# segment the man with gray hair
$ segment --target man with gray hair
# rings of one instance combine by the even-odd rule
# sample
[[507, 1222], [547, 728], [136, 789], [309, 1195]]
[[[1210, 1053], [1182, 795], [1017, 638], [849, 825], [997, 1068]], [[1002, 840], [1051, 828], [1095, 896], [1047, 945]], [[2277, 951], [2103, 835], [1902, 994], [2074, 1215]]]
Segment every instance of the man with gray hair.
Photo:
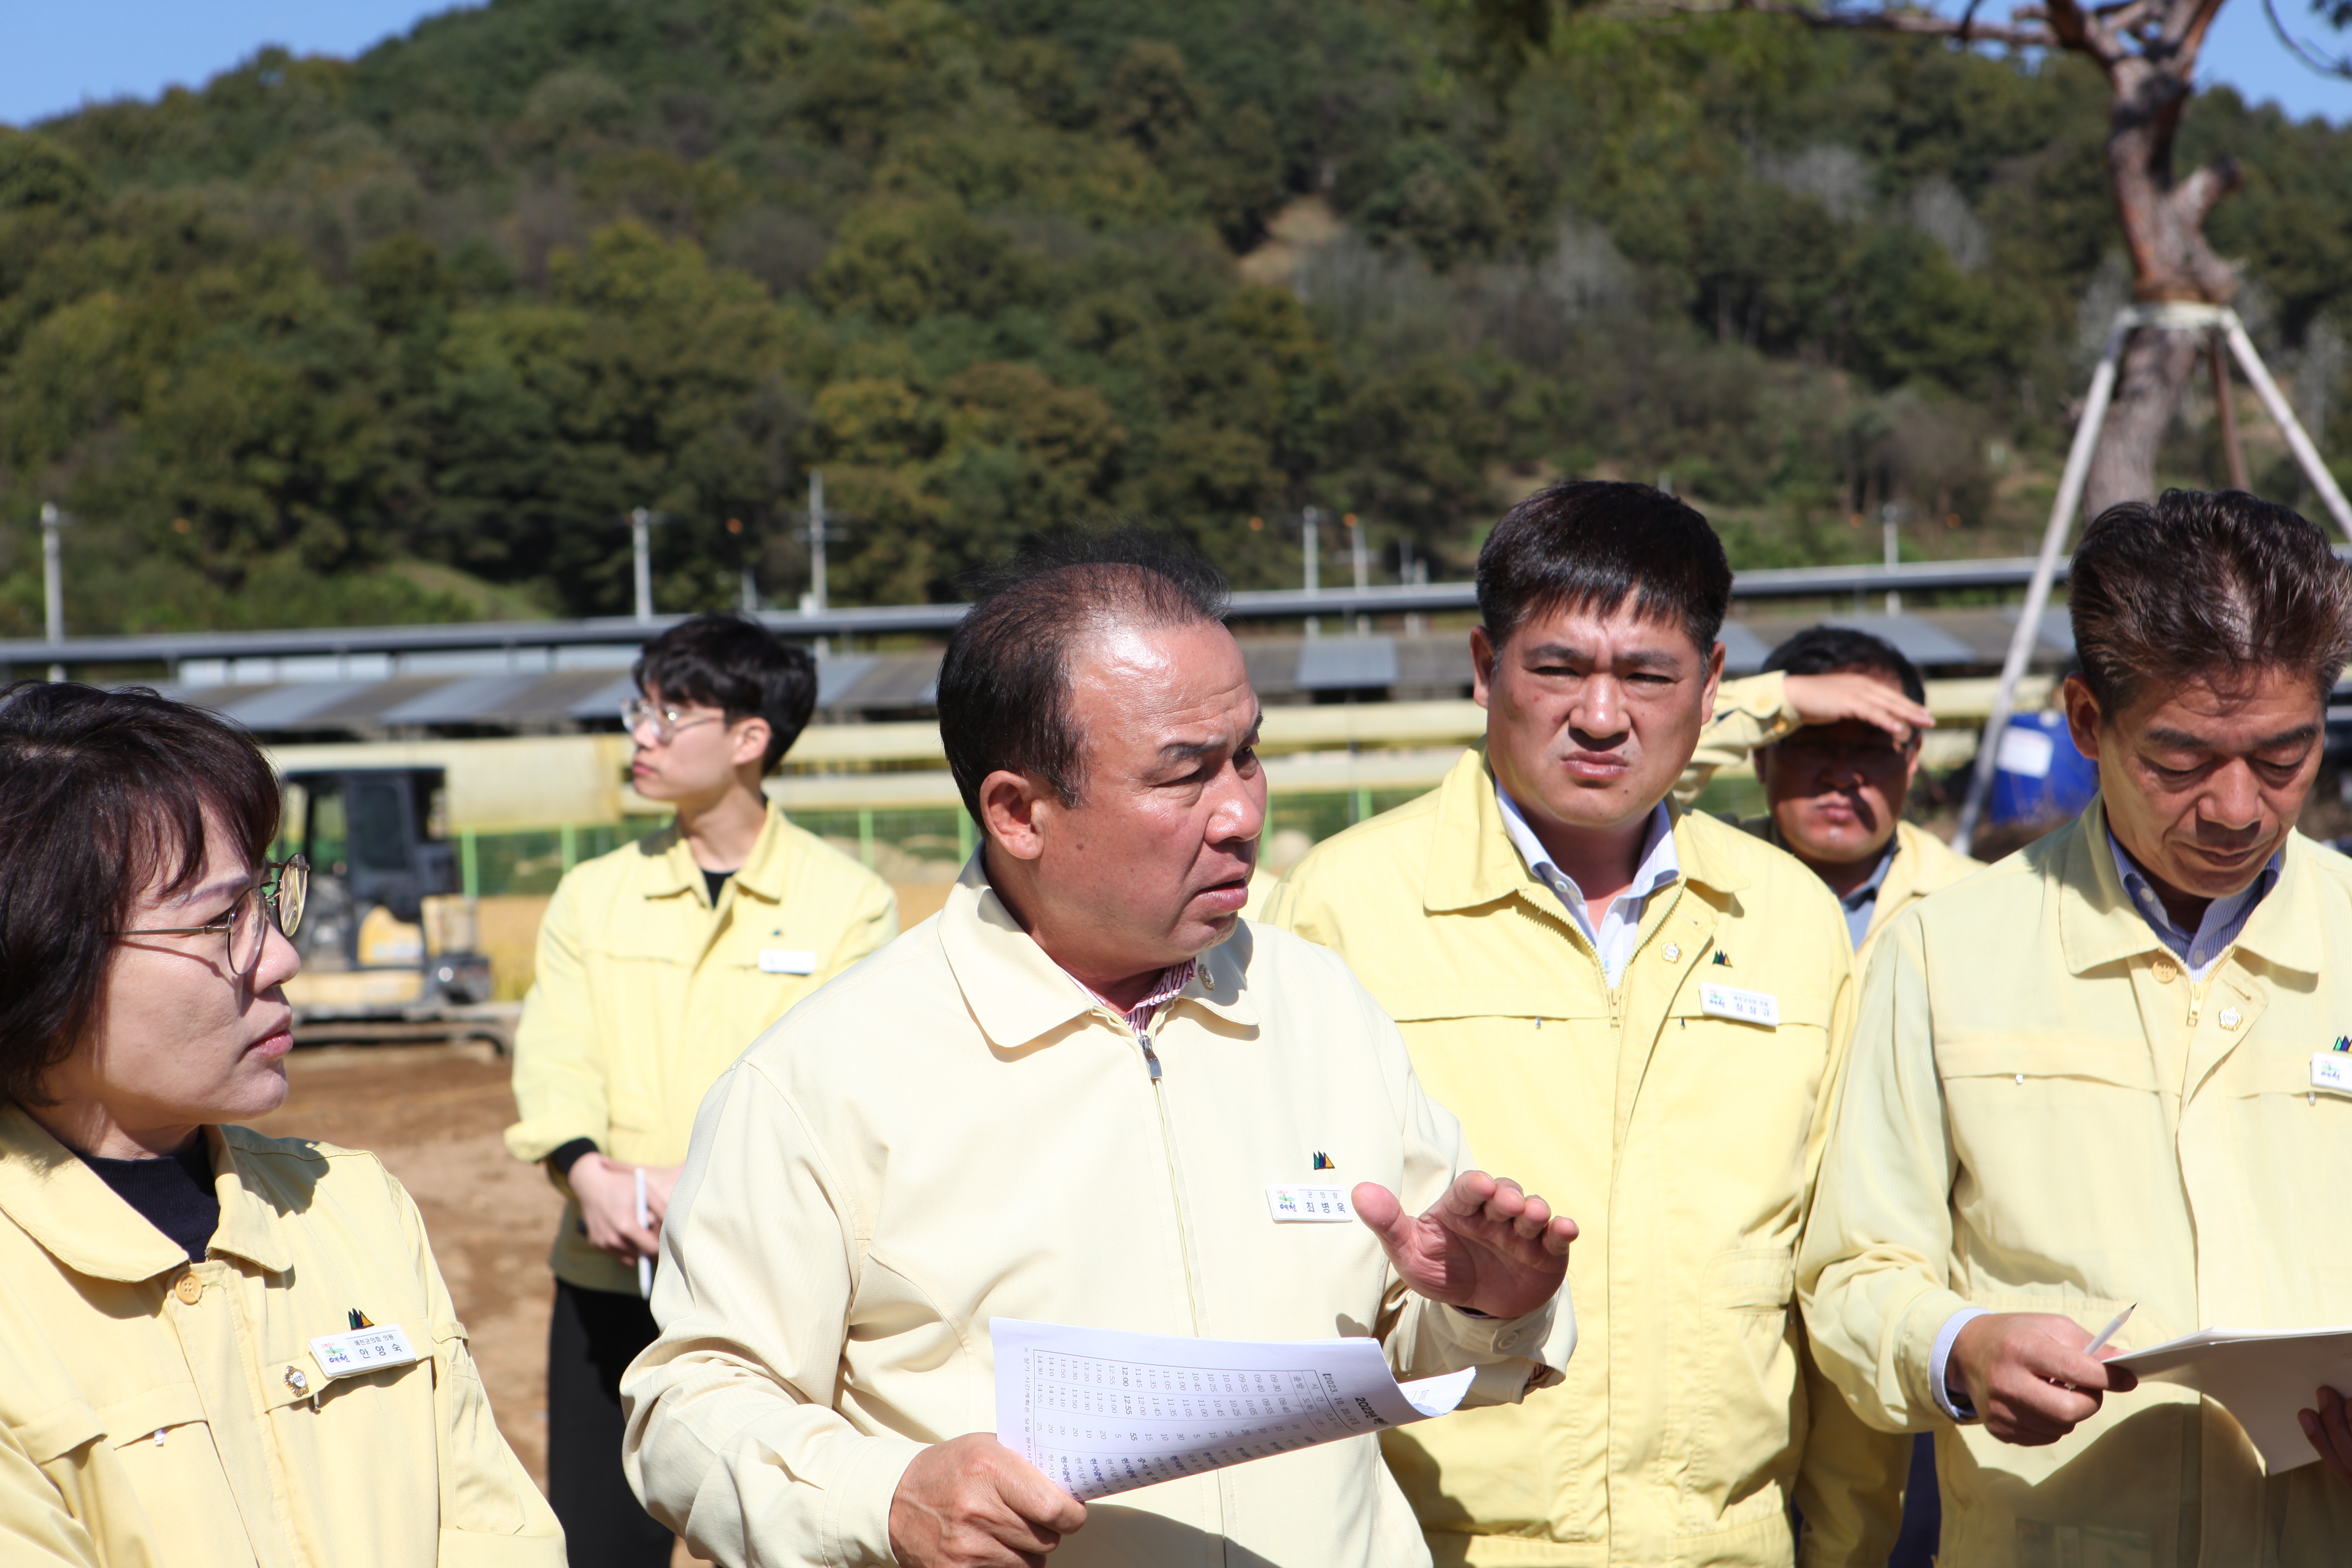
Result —
[[[937, 700], [950, 765], [983, 839], [944, 910], [810, 997], [759, 1039], [706, 1099], [667, 1216], [653, 1309], [663, 1332], [626, 1375], [626, 1471], [648, 1510], [719, 1563], [944, 1565], [1215, 1563], [1339, 1568], [1429, 1562], [1412, 1515], [1368, 1436], [1147, 1488], [1086, 1508], [994, 1438], [990, 1321], [997, 1316], [1186, 1337], [1283, 1340], [1375, 1335], [1400, 1375], [1475, 1369], [1468, 1403], [1510, 1402], [1560, 1377], [1574, 1335], [1561, 1286], [1575, 1225], [1514, 1184], [1471, 1170], [1455, 1120], [1422, 1094], [1396, 1028], [1334, 954], [1240, 918], [1265, 812], [1256, 700], [1223, 615], [1223, 584], [1201, 563], [1133, 538], [1092, 541], [1017, 564], [981, 599], [947, 649]], [[1337, 1170], [1363, 1225], [1275, 1224], [1265, 1189]]]
[[2129, 1311], [2106, 1357], [2210, 1328], [2296, 1329], [2352, 1322], [2340, 1206], [2352, 1181], [2352, 1074], [2333, 1069], [2352, 1011], [2352, 864], [2294, 831], [2322, 760], [2326, 699], [2352, 648], [2352, 587], [2321, 531], [2298, 515], [2241, 493], [2175, 493], [2107, 510], [2084, 531], [2069, 584], [2081, 670], [2063, 689], [2074, 742], [2099, 765], [2100, 792], [2075, 824], [1902, 913], [1882, 939], [1865, 985], [1850, 1065], [1799, 1262], [1800, 1294], [1816, 1356], [1864, 1420], [1884, 1429], [1936, 1432], [1944, 1508], [1941, 1563], [2024, 1567], [2343, 1564], [2352, 1535], [2352, 1436], [2336, 1390], [2305, 1389], [2302, 1425], [2321, 1463], [2266, 1468], [2237, 1419], [2186, 1387], [2147, 1384], [2091, 1352], [2095, 1337]]

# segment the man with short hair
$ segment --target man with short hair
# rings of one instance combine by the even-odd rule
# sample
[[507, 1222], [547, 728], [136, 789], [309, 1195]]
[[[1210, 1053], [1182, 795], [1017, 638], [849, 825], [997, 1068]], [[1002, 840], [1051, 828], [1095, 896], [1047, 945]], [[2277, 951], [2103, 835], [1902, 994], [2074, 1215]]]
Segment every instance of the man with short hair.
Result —
[[1509, 1407], [1385, 1435], [1384, 1447], [1440, 1563], [1576, 1568], [1604, 1563], [1787, 1564], [1793, 1557], [1790, 1505], [1806, 1518], [1805, 1563], [1883, 1563], [1894, 1534], [1902, 1447], [1865, 1430], [1811, 1368], [1792, 1302], [1793, 1255], [1851, 1021], [1851, 948], [1839, 903], [1803, 866], [1750, 836], [1668, 801], [1713, 711], [1732, 575], [1719, 541], [1696, 510], [1644, 485], [1578, 481], [1530, 496], [1499, 522], [1479, 554], [1475, 695], [1489, 714], [1486, 747], [1467, 752], [1437, 791], [1327, 840], [1285, 879], [1270, 917], [1339, 952], [1402, 1027], [1418, 1073], [1493, 1159], [1559, 1195], [1585, 1229], [1570, 1268], [1585, 1341], [1563, 1386]]
[[635, 1503], [621, 1472], [620, 1373], [656, 1331], [640, 1290], [641, 1260], [653, 1257], [698, 1105], [712, 1081], [759, 1032], [824, 982], [897, 934], [895, 894], [870, 871], [786, 820], [761, 788], [814, 711], [814, 660], [745, 616], [709, 614], [684, 621], [646, 644], [631, 674], [639, 692], [624, 717], [635, 745], [631, 780], [641, 795], [676, 807], [669, 829], [574, 867], [558, 885], [541, 929], [535, 978], [515, 1040], [513, 1082], [520, 1119], [505, 1134], [515, 1157], [543, 1164], [568, 1201], [550, 1261], [557, 1281], [549, 1347], [549, 1491], [576, 1568], [667, 1568], [673, 1537]]
[[[1175, 1336], [1276, 1340], [1378, 1335], [1401, 1375], [1475, 1368], [1469, 1403], [1509, 1402], [1560, 1376], [1575, 1331], [1560, 1287], [1575, 1225], [1514, 1184], [1471, 1170], [1456, 1123], [1421, 1091], [1393, 1026], [1332, 954], [1239, 918], [1265, 815], [1256, 702], [1210, 569], [1141, 541], [1111, 537], [1025, 560], [986, 592], [952, 637], [937, 700], [949, 764], [983, 838], [942, 911], [833, 984], [760, 1039], [707, 1099], [666, 1227], [655, 1304], [664, 1331], [628, 1375], [628, 1474], [650, 1510], [721, 1563], [898, 1563], [913, 1568], [1058, 1563], [1350, 1568], [1428, 1562], [1410, 1513], [1367, 1436], [1159, 1484], [1086, 1508], [995, 1439], [991, 1321], [1001, 1316]], [[1269, 1183], [1347, 1182], [1361, 1224], [1276, 1224]]]
[[1771, 650], [1759, 676], [1722, 685], [1710, 723], [1676, 793], [1685, 802], [1696, 798], [1717, 769], [1751, 756], [1766, 798], [1766, 813], [1740, 826], [1789, 852], [1819, 876], [1842, 902], [1861, 974], [1875, 938], [1903, 909], [1982, 868], [1903, 816], [1920, 763], [1920, 731], [1934, 723], [1919, 669], [1892, 644], [1857, 628], [1822, 625], [1801, 630]]
[[1937, 1434], [1944, 1507], [1942, 1562], [1961, 1564], [2340, 1565], [2352, 1537], [2352, 1435], [2335, 1391], [2314, 1390], [2305, 1426], [2325, 1462], [2268, 1475], [2238, 1423], [2189, 1390], [2136, 1381], [2084, 1350], [2127, 1307], [2109, 1355], [2210, 1327], [2298, 1329], [2352, 1321], [2352, 1273], [2339, 1260], [2337, 1203], [2352, 1184], [2352, 1102], [2317, 1065], [2352, 1016], [2352, 866], [2294, 829], [2322, 759], [2327, 696], [2352, 650], [2352, 586], [2321, 531], [2293, 512], [2239, 493], [2175, 493], [2109, 510], [2086, 529], [2070, 575], [2071, 616], [2083, 668], [2063, 689], [2074, 743], [2099, 764], [2100, 793], [2076, 822], [1896, 919], [1872, 965], [1848, 1079], [1800, 1264], [1804, 1312], [1825, 1370], [1874, 1426]]

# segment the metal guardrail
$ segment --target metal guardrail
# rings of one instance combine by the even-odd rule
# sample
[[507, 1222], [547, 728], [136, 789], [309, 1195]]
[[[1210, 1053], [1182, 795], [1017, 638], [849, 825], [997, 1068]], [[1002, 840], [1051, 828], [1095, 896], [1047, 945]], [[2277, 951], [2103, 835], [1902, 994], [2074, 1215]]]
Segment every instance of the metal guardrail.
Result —
[[[637, 644], [686, 617], [664, 615], [646, 622], [622, 616], [573, 620], [68, 637], [61, 643], [28, 638], [0, 641], [0, 665], [177, 663], [181, 660], [394, 654]], [[1733, 595], [1741, 599], [1825, 597], [1870, 593], [2022, 587], [2032, 575], [2033, 557], [1758, 570], [1737, 574]], [[1234, 618], [1250, 620], [1457, 612], [1475, 608], [1475, 584], [1447, 584], [1238, 592], [1232, 598]], [[764, 611], [759, 618], [781, 636], [795, 638], [947, 632], [960, 621], [969, 606], [949, 604], [836, 608], [818, 613]]]

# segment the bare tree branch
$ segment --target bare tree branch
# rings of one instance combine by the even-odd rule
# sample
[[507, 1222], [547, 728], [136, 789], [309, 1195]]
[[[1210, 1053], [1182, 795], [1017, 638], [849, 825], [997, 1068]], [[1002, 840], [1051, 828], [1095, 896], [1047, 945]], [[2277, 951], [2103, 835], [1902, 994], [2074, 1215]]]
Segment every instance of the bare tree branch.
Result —
[[1832, 10], [1806, 5], [1790, 0], [1729, 0], [1728, 4], [1685, 3], [1682, 0], [1640, 0], [1622, 8], [1621, 14], [1696, 16], [1748, 13], [1788, 17], [1819, 29], [1880, 32], [2005, 44], [2015, 47], [2048, 48], [2059, 42], [2042, 29], [1972, 22], [1974, 5], [1967, 16], [1958, 20], [1911, 10]]
[[2275, 0], [2263, 0], [2266, 14], [2276, 35], [2304, 64], [2320, 73], [2352, 79], [2352, 55], [2331, 59], [2315, 52], [2286, 29], [2277, 10]]

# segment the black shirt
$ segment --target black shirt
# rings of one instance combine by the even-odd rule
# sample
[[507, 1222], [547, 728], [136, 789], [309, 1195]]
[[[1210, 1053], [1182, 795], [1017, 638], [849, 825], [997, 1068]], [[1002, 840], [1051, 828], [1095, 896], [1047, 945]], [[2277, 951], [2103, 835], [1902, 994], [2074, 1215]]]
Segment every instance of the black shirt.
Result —
[[220, 1208], [215, 1187], [208, 1141], [200, 1133], [186, 1149], [166, 1159], [122, 1160], [83, 1155], [79, 1156], [109, 1187], [170, 1239], [181, 1246], [191, 1262], [205, 1260], [209, 1241], [219, 1226]]
[[703, 872], [711, 905], [715, 909], [727, 881], [733, 874], [733, 870], [713, 870], [705, 868]]

